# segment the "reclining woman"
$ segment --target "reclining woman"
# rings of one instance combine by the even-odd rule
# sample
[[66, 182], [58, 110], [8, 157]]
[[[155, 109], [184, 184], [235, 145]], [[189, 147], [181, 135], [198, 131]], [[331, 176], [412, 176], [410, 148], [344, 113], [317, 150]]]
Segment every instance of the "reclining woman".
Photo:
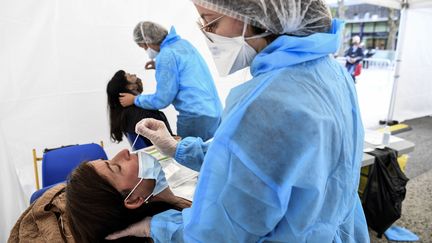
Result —
[[[143, 90], [142, 82], [136, 75], [127, 73], [123, 70], [119, 70], [115, 74], [109, 82], [108, 82], [106, 90], [108, 99], [108, 107], [110, 123], [110, 133], [111, 139], [115, 142], [121, 142], [124, 135], [131, 134], [135, 134], [135, 124], [145, 118], [152, 118], [163, 121], [172, 135], [171, 129], [167, 119], [164, 113], [158, 110], [150, 110], [141, 108], [134, 105], [123, 107], [119, 101], [120, 93], [128, 93], [136, 95], [141, 94]], [[146, 138], [143, 137], [145, 145], [149, 146], [153, 144]]]
[[[81, 164], [70, 175], [66, 188], [66, 209], [69, 215], [73, 236], [76, 242], [99, 242], [104, 241], [106, 236], [113, 232], [124, 228], [132, 223], [140, 221], [147, 216], [151, 216], [170, 209], [180, 210], [191, 206], [191, 201], [175, 196], [169, 187], [159, 162], [144, 152], [131, 153], [127, 150], [123, 150], [110, 160], [96, 160]], [[121, 241], [128, 242], [138, 241], [143, 242], [152, 242], [150, 238], [128, 238]]]

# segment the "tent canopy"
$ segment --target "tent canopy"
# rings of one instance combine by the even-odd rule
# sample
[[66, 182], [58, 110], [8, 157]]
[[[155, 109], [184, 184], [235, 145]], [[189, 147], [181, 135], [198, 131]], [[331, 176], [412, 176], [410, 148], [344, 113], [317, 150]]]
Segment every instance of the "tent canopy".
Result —
[[[345, 0], [344, 3], [349, 5], [352, 4], [359, 4], [364, 3], [382, 6], [385, 7], [393, 8], [397, 9], [401, 9], [402, 5], [404, 2], [408, 3], [409, 8], [416, 8], [431, 7], [432, 5], [432, 0], [378, 0], [380, 1], [372, 0]], [[333, 5], [333, 4], [337, 4], [338, 0], [326, 0], [327, 3]]]

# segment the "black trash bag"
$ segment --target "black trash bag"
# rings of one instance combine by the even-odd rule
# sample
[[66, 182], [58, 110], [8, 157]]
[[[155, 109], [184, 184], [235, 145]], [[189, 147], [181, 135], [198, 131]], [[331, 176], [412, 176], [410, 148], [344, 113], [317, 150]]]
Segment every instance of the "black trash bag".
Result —
[[405, 187], [409, 179], [403, 174], [397, 161], [397, 152], [389, 148], [384, 149], [377, 149], [368, 153], [375, 157], [374, 163], [370, 168], [367, 184], [362, 199], [362, 203], [368, 226], [376, 232], [380, 238], [385, 231], [401, 216], [401, 212], [402, 202], [405, 197], [406, 191]]

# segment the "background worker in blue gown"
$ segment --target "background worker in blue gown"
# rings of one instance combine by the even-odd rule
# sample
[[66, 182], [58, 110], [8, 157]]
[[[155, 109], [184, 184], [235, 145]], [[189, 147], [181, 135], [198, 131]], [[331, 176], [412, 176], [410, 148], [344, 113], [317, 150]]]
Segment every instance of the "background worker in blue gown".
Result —
[[177, 117], [177, 134], [181, 137], [193, 136], [202, 138], [204, 141], [213, 137], [215, 131], [219, 124], [222, 111], [222, 106], [214, 82], [207, 65], [200, 54], [188, 41], [181, 38], [172, 26], [169, 33], [165, 28], [158, 24], [148, 21], [138, 23], [133, 32], [135, 42], [141, 47], [145, 49], [151, 61], [146, 64], [146, 69], [156, 68], [155, 76], [157, 84], [156, 93], [148, 95], [139, 95], [135, 96], [127, 93], [121, 94], [120, 101], [123, 106], [129, 106], [134, 104], [139, 107], [146, 109], [158, 110], [166, 107], [172, 104], [179, 113]]
[[[193, 0], [202, 20], [201, 28], [205, 34], [219, 70], [233, 70], [250, 65], [252, 79], [232, 89], [228, 97], [222, 122], [210, 144], [189, 136], [178, 142], [172, 138], [162, 122], [152, 119], [145, 119], [137, 124], [136, 131], [149, 139], [164, 153], [174, 157], [178, 162], [201, 172], [191, 208], [181, 211], [170, 210], [145, 219], [110, 237], [114, 238], [125, 235], [149, 235], [157, 242], [369, 242], [366, 222], [357, 191], [359, 180], [364, 134], [354, 85], [348, 71], [329, 55], [338, 50], [343, 24], [338, 20], [333, 20], [323, 0], [266, 0]], [[237, 53], [233, 60], [228, 58], [230, 53]], [[230, 63], [229, 67], [221, 67], [221, 63]]]

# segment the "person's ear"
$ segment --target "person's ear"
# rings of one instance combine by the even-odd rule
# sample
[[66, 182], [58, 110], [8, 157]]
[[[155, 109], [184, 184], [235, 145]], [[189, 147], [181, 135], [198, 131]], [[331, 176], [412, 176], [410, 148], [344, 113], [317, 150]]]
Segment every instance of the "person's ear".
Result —
[[140, 197], [130, 197], [125, 201], [124, 202], [124, 206], [129, 209], [134, 209], [138, 208], [143, 204], [145, 199], [143, 197], [139, 196]]

